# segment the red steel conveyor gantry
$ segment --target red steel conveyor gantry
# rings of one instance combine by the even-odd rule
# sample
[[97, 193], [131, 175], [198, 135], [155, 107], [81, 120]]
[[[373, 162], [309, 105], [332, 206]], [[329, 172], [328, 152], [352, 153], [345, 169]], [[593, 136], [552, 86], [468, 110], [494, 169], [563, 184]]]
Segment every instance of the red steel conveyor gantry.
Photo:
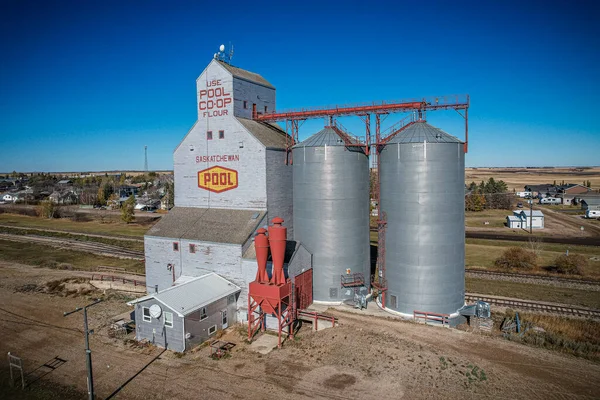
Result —
[[[467, 153], [468, 145], [468, 121], [469, 95], [452, 95], [450, 96], [428, 97], [420, 99], [416, 99], [396, 101], [384, 101], [351, 105], [314, 107], [258, 113], [253, 114], [253, 118], [258, 121], [271, 122], [286, 121], [286, 126], [292, 142], [288, 144], [288, 149], [299, 142], [298, 137], [299, 122], [307, 119], [318, 118], [329, 118], [331, 126], [335, 117], [355, 115], [363, 117], [367, 126], [365, 143], [367, 147], [371, 145], [370, 134], [370, 114], [376, 115], [377, 132], [380, 131], [380, 120], [379, 116], [391, 113], [417, 111], [420, 119], [428, 111], [454, 109], [465, 119], [465, 144], [464, 149]], [[464, 115], [460, 111], [464, 109]]]

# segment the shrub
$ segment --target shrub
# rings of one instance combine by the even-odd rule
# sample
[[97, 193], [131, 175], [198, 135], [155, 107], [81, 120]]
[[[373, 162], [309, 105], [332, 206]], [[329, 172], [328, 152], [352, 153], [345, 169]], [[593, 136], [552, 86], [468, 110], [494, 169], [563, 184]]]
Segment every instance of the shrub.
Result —
[[536, 267], [537, 263], [537, 257], [535, 253], [529, 251], [519, 247], [511, 247], [504, 251], [504, 253], [499, 258], [495, 260], [495, 266], [506, 269], [532, 269]]
[[583, 273], [583, 269], [587, 266], [587, 260], [585, 256], [578, 254], [572, 254], [570, 255], [562, 254], [555, 259], [554, 264], [556, 272], [568, 274], [576, 274], [580, 275]]

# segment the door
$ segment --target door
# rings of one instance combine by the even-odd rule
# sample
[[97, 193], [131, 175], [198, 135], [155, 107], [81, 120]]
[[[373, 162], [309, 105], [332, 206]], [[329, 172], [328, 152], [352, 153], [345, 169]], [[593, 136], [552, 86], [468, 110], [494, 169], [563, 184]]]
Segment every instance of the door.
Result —
[[222, 324], [222, 329], [226, 329], [228, 326], [227, 314], [227, 310], [223, 310], [222, 312], [221, 310]]

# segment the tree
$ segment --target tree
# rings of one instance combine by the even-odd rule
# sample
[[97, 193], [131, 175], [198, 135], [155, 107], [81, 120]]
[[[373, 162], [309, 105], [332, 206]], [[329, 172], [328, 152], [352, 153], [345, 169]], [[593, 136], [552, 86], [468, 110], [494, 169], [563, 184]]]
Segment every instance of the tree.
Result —
[[477, 189], [477, 184], [473, 181], [469, 184], [468, 189], [468, 190], [472, 191], [476, 191]]
[[105, 196], [104, 188], [101, 185], [98, 189], [97, 196], [97, 201], [99, 205], [106, 205], [107, 200]]
[[486, 202], [485, 196], [481, 194], [476, 193], [472, 193], [466, 197], [465, 202], [465, 207], [466, 211], [481, 211], [485, 208]]
[[174, 206], [174, 183], [171, 183], [167, 182], [165, 186], [166, 192], [165, 196], [166, 196], [167, 209], [169, 209]]
[[135, 208], [135, 198], [132, 194], [123, 204], [121, 208], [121, 219], [126, 223], [132, 223], [135, 218], [134, 210]]
[[49, 218], [49, 219], [53, 218], [57, 215], [58, 209], [58, 205], [53, 202], [50, 200], [45, 200], [40, 203], [40, 204], [38, 208], [38, 213], [41, 218]]

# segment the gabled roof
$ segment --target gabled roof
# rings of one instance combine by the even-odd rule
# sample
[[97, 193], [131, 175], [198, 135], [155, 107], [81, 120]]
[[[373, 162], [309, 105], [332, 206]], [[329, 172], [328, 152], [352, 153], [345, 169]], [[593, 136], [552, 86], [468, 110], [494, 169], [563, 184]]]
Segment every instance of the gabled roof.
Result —
[[581, 202], [585, 202], [588, 205], [600, 205], [600, 198], [598, 197], [587, 197], [581, 199]]
[[185, 316], [220, 299], [241, 291], [241, 288], [214, 273], [209, 273], [205, 275], [187, 280], [181, 280], [184, 282], [155, 293], [139, 298], [127, 303], [129, 306], [152, 299], [154, 299], [173, 310], [181, 317]]
[[237, 119], [244, 127], [251, 134], [261, 143], [267, 148], [280, 149], [285, 149], [287, 145], [286, 141], [287, 133], [281, 129], [278, 125], [261, 122], [256, 121], [244, 118], [236, 117]]
[[260, 75], [231, 65], [219, 60], [217, 62], [231, 73], [235, 77], [247, 81], [261, 85], [272, 89], [276, 88]]
[[175, 207], [165, 215], [147, 232], [146, 236], [193, 240], [201, 242], [207, 242], [237, 244], [244, 244], [258, 226], [265, 214], [265, 211], [255, 210], [243, 210], [185, 207]]
[[[542, 211], [538, 210], [532, 210], [532, 213], [533, 217], [543, 217], [544, 215]], [[515, 210], [514, 213], [522, 214], [524, 213], [528, 218], [530, 215], [530, 210]]]
[[424, 121], [418, 121], [393, 137], [388, 143], [422, 143], [425, 141], [428, 143], [463, 143], [460, 140], [438, 128], [431, 125]]

